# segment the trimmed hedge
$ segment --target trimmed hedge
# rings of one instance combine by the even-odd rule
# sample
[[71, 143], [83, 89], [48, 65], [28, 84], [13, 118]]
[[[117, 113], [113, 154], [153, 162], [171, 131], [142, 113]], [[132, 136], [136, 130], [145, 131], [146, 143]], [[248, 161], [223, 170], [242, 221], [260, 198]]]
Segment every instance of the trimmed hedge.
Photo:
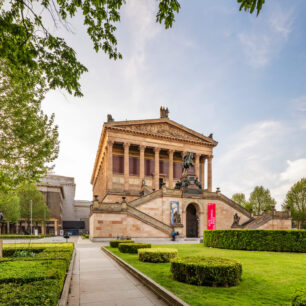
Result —
[[172, 259], [176, 258], [178, 253], [177, 249], [169, 248], [153, 248], [155, 249], [150, 248], [146, 248], [144, 249], [138, 249], [138, 257], [140, 261], [147, 262], [157, 263], [168, 262]]
[[297, 306], [306, 306], [306, 287], [302, 288], [300, 288], [296, 290], [292, 300], [292, 305]]
[[110, 247], [117, 248], [119, 245], [119, 243], [134, 243], [134, 241], [132, 240], [113, 240], [111, 241], [110, 242]]
[[151, 248], [151, 244], [149, 243], [119, 243], [119, 244], [118, 248], [120, 252], [125, 253], [137, 253], [138, 249], [145, 248]]
[[306, 230], [241, 230], [231, 229], [229, 230], [208, 230], [204, 231], [204, 246], [218, 248], [240, 250], [269, 251], [286, 252], [306, 252]]
[[36, 257], [8, 257], [0, 259], [0, 305], [57, 305], [60, 297], [66, 275], [71, 259], [74, 247], [73, 243], [38, 243], [32, 244], [4, 244], [4, 252], [14, 255], [22, 254], [22, 252], [33, 252]]
[[54, 237], [54, 235], [24, 235], [4, 234], [5, 235], [0, 235], [0, 239], [35, 239], [49, 237]]
[[185, 283], [198, 285], [203, 286], [221, 286], [225, 287], [238, 285], [241, 279], [242, 269], [242, 265], [238, 262], [234, 260], [224, 258], [212, 257], [205, 257], [193, 256], [191, 257], [186, 257], [178, 258], [171, 260], [171, 270], [174, 279]]

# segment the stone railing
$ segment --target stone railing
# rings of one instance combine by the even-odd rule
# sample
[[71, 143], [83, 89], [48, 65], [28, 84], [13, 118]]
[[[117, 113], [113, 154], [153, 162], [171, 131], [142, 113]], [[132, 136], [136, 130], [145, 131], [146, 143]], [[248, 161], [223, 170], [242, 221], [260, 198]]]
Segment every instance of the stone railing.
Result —
[[147, 195], [141, 197], [137, 199], [133, 200], [128, 203], [130, 207], [136, 207], [147, 202], [162, 196], [162, 189], [155, 191]]
[[148, 224], [154, 227], [159, 230], [164, 232], [170, 235], [172, 232], [172, 228], [168, 225], [141, 211], [133, 207], [128, 204], [127, 209], [127, 213], [143, 222]]

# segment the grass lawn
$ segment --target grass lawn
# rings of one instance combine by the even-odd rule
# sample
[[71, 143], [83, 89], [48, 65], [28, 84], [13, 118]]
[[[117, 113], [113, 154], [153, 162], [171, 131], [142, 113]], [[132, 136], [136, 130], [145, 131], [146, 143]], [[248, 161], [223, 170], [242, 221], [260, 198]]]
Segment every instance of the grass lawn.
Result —
[[243, 270], [241, 283], [237, 287], [223, 288], [218, 288], [190, 285], [173, 280], [170, 270], [170, 263], [151, 263], [139, 262], [137, 254], [124, 254], [119, 252], [117, 248], [106, 247], [112, 252], [155, 281], [191, 305], [280, 305], [290, 305], [292, 296], [296, 288], [306, 287], [306, 253], [300, 253], [261, 252], [253, 251], [243, 251], [219, 249], [208, 248], [200, 244], [193, 244], [191, 245], [173, 245], [153, 246], [151, 247], [177, 248], [179, 256], [194, 256], [198, 255], [223, 257], [237, 260], [242, 263]]

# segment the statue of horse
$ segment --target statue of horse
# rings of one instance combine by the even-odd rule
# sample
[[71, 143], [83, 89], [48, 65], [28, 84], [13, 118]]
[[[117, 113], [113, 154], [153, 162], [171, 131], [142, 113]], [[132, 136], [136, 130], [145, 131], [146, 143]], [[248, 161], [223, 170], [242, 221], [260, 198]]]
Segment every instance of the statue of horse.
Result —
[[194, 163], [193, 160], [194, 154], [191, 152], [187, 152], [183, 157], [182, 168], [182, 172], [186, 171], [188, 168], [193, 167], [194, 167]]

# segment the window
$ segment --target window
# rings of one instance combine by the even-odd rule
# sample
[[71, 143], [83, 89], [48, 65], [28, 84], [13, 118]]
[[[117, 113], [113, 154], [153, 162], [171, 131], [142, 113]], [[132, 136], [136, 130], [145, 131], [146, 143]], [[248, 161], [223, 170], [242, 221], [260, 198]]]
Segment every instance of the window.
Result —
[[139, 176], [140, 169], [138, 168], [140, 167], [139, 162], [139, 158], [137, 157], [129, 157], [129, 175], [134, 176]]
[[121, 155], [113, 155], [113, 173], [116, 174], [124, 174], [124, 157]]
[[167, 161], [160, 160], [159, 162], [160, 174], [162, 174], [166, 176], [167, 177], [168, 177], [169, 171], [169, 162]]
[[182, 170], [182, 163], [180, 162], [174, 162], [173, 165], [173, 175], [174, 179], [179, 179], [181, 178]]
[[154, 160], [152, 159], [146, 159], [144, 160], [145, 164], [145, 176], [153, 176], [154, 174]]

